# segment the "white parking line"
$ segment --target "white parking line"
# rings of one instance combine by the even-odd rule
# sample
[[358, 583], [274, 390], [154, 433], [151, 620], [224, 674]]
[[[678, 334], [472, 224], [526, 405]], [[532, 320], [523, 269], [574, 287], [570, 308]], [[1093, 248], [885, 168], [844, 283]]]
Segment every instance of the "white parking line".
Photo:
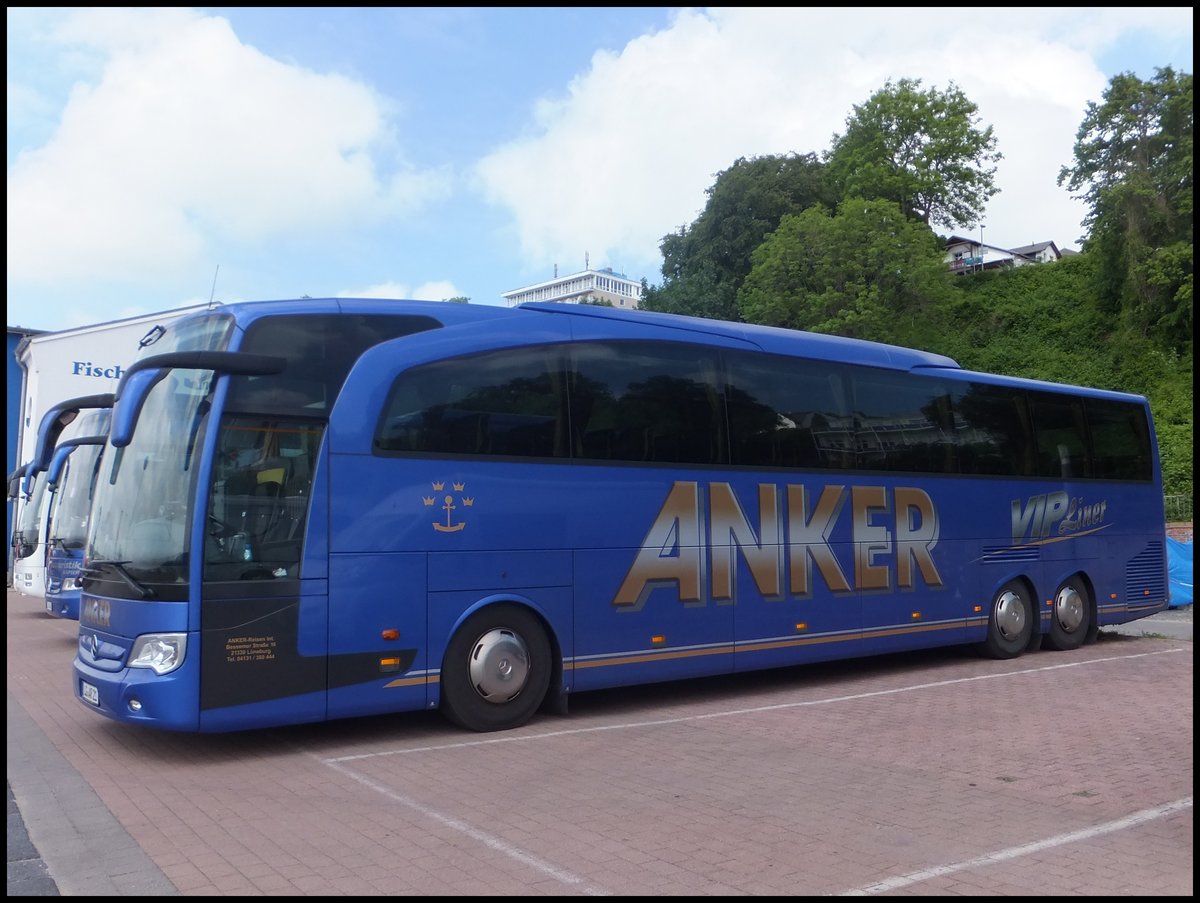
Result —
[[335, 770], [373, 791], [449, 828], [475, 840], [516, 861], [585, 895], [598, 896], [611, 894], [588, 883], [587, 879], [538, 858], [462, 820], [438, 811], [409, 798], [338, 763], [326, 762]]
[[838, 895], [873, 895], [895, 890], [934, 878], [973, 868], [986, 866], [1028, 855], [1043, 850], [1129, 828], [1192, 807], [1193, 799], [1189, 797], [1156, 808], [1144, 810], [1114, 821], [1039, 841], [989, 853], [969, 860], [929, 869], [894, 878], [864, 887], [843, 892]]
[[1031, 674], [1187, 651], [1191, 651], [1190, 647], [1168, 649], [1145, 653], [1100, 658], [1079, 662], [1071, 662], [1006, 672], [945, 680], [889, 689], [810, 700], [734, 709], [668, 718], [592, 726], [518, 735], [507, 734], [488, 738], [381, 751], [370, 753], [324, 758], [323, 762], [330, 765], [364, 759], [508, 743], [522, 743], [590, 733], [660, 726], [804, 707], [826, 705], [986, 680]]

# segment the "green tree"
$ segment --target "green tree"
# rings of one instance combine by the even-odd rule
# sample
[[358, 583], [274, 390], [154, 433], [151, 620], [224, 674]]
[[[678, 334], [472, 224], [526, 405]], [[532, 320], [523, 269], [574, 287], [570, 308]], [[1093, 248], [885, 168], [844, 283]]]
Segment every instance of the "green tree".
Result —
[[709, 190], [705, 208], [691, 226], [665, 236], [660, 245], [664, 260], [662, 267], [663, 283], [661, 287], [644, 286], [641, 307], [650, 310], [689, 314], [716, 319], [737, 320], [736, 294], [751, 266], [751, 254], [767, 235], [774, 231], [784, 214], [797, 213], [815, 204], [832, 208], [835, 199], [826, 180], [824, 169], [815, 154], [790, 154], [737, 159], [729, 168], [719, 173]]
[[1128, 72], [1112, 77], [1100, 103], [1090, 102], [1076, 136], [1073, 165], [1061, 168], [1058, 180], [1087, 204], [1090, 211], [1085, 223], [1091, 232], [1083, 247], [1096, 251], [1100, 265], [1094, 289], [1104, 310], [1122, 316], [1131, 327], [1147, 335], [1157, 335], [1178, 349], [1190, 344], [1193, 330], [1192, 290], [1193, 286], [1193, 78], [1166, 66], [1147, 82]]
[[928, 306], [949, 295], [951, 277], [944, 261], [944, 245], [928, 227], [906, 218], [898, 205], [889, 201], [849, 199], [831, 216], [818, 207], [784, 217], [779, 227], [753, 254], [753, 268], [738, 293], [738, 305], [744, 321], [899, 343], [911, 342], [915, 336], [912, 328]]
[[454, 297], [443, 299], [443, 301], [450, 303], [470, 303], [470, 298], [466, 296], [454, 296]]
[[844, 134], [835, 136], [826, 158], [829, 174], [842, 197], [890, 200], [898, 205], [907, 216], [927, 224], [965, 227], [979, 222], [988, 200], [1000, 190], [994, 186], [995, 166], [988, 166], [1002, 158], [991, 126], [978, 128], [978, 109], [953, 82], [944, 93], [932, 88], [922, 92], [920, 80], [903, 79], [895, 83], [890, 81], [863, 104], [855, 106]]

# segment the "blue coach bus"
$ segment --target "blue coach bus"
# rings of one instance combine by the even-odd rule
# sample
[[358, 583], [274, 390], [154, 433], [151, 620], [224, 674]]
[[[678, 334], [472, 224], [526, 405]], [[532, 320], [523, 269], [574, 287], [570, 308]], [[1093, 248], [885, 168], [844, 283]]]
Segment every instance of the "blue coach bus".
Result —
[[59, 441], [46, 476], [48, 486], [54, 487], [46, 548], [45, 607], [47, 614], [60, 618], [78, 619], [80, 592], [80, 579], [91, 501], [108, 434], [110, 410], [98, 409], [80, 417], [75, 437]]
[[438, 707], [453, 723], [478, 731], [514, 728], [581, 691], [953, 644], [973, 644], [986, 655], [1007, 659], [1041, 647], [1074, 650], [1104, 626], [1151, 615], [1169, 605], [1161, 477], [1150, 411], [1144, 397], [967, 372], [948, 358], [915, 350], [788, 330], [587, 306], [532, 303], [511, 309], [417, 302], [302, 301], [227, 305], [177, 322], [129, 368], [120, 388], [92, 509], [84, 571], [74, 692], [86, 707], [117, 720], [185, 731], [224, 731]]

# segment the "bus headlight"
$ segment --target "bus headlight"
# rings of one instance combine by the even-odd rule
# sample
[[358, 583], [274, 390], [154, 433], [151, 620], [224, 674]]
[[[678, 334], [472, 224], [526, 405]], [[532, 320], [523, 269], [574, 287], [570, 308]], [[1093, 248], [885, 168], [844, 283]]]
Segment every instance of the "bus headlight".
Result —
[[151, 668], [157, 675], [164, 675], [176, 669], [183, 663], [186, 651], [186, 634], [181, 633], [144, 634], [136, 638], [131, 649], [128, 666], [132, 668]]
[[68, 577], [63, 579], [62, 588], [62, 592], [70, 592], [80, 590], [80, 579], [77, 577]]

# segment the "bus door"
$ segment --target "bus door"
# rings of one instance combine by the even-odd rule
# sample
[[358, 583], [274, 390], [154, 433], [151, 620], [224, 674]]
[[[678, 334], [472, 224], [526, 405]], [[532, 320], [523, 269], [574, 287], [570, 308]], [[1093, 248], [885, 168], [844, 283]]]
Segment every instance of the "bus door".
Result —
[[305, 538], [313, 500], [321, 497], [323, 479], [315, 475], [324, 429], [320, 421], [275, 416], [231, 415], [221, 421], [207, 507], [204, 511], [204, 577], [200, 619], [201, 641], [201, 729], [210, 730], [246, 723], [295, 722], [324, 719], [326, 712], [327, 666], [327, 621], [323, 531], [306, 551]]

